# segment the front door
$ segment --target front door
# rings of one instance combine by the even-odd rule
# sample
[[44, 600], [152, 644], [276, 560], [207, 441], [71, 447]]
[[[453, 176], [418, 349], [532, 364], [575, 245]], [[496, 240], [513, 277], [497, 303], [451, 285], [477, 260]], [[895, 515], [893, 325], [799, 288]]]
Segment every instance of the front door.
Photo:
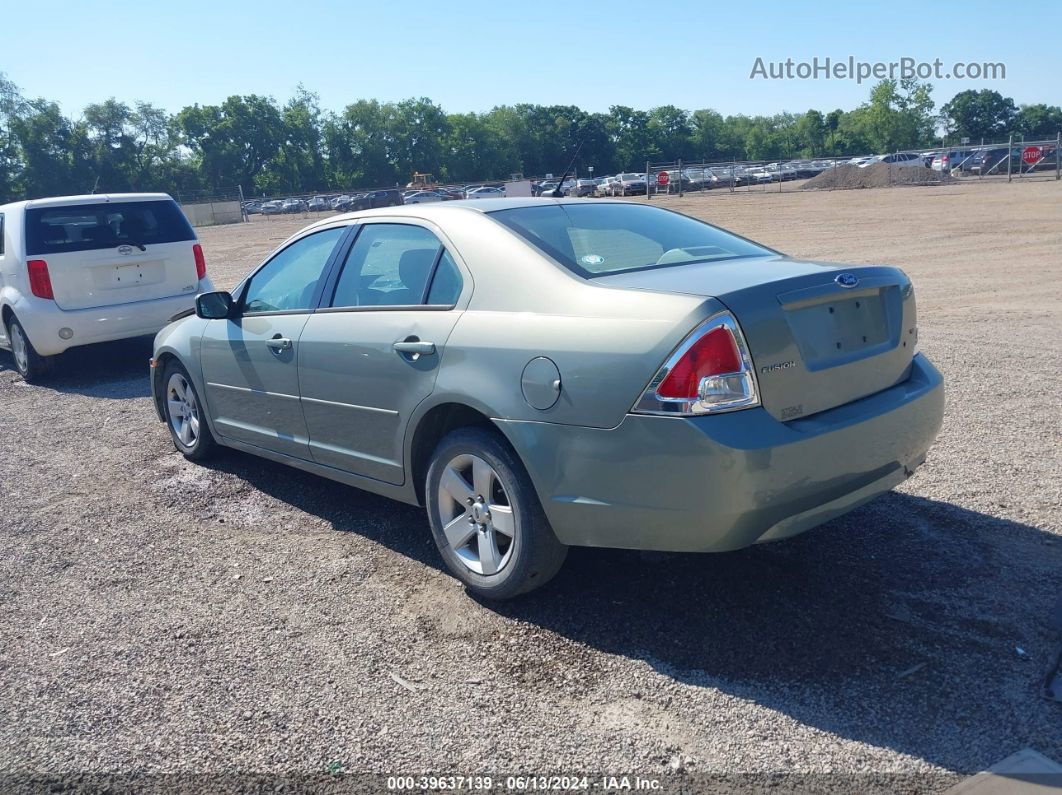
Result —
[[317, 304], [328, 263], [347, 227], [339, 226], [309, 234], [284, 247], [250, 277], [231, 319], [209, 321], [202, 338], [201, 359], [206, 397], [215, 428], [221, 436], [303, 459], [310, 459], [306, 424], [300, 403], [298, 369], [302, 331]]
[[308, 320], [301, 337], [300, 384], [312, 455], [317, 462], [396, 485], [404, 482], [402, 455], [406, 424], [415, 407], [432, 392], [446, 341], [471, 293], [457, 261], [432, 229], [413, 223], [364, 223], [322, 308]]

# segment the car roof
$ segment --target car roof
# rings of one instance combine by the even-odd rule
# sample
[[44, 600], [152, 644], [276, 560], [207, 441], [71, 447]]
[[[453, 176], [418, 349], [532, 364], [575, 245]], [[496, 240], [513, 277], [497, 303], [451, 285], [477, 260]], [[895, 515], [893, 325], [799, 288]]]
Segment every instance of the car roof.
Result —
[[[406, 216], [431, 220], [453, 218], [455, 214], [474, 212], [484, 214], [495, 211], [527, 207], [568, 204], [587, 205], [587, 199], [521, 198], [474, 199], [457, 202], [447, 202], [394, 206], [340, 214], [323, 219], [312, 225], [312, 229], [340, 221], [367, 219], [378, 217], [397, 217]], [[594, 204], [607, 203], [630, 203], [621, 201], [595, 200]]]
[[99, 204], [113, 202], [147, 201], [172, 200], [171, 196], [165, 193], [116, 193], [112, 194], [92, 194], [50, 197], [19, 201], [0, 206], [4, 208], [25, 208], [59, 206], [64, 206], [74, 204]]

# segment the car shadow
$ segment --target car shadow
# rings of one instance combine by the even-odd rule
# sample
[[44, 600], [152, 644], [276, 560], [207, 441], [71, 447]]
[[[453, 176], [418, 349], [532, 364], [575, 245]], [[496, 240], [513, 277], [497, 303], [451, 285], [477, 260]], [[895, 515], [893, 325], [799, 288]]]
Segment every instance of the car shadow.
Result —
[[[141, 337], [72, 348], [55, 358], [53, 368], [41, 381], [34, 386], [59, 392], [79, 394], [91, 397], [118, 399], [140, 398], [150, 395], [150, 387], [148, 362], [152, 354], [152, 337]], [[0, 372], [16, 369], [12, 355], [7, 351], [0, 351]]]
[[[481, 603], [482, 609], [537, 626], [599, 651], [645, 662], [662, 675], [687, 686], [716, 689], [780, 712], [819, 730], [903, 753], [959, 773], [971, 773], [1029, 745], [1051, 756], [1062, 756], [1062, 716], [1058, 705], [1038, 697], [1038, 684], [1057, 641], [1046, 620], [1061, 586], [1062, 538], [1035, 527], [894, 491], [849, 514], [796, 538], [730, 553], [687, 555], [573, 548], [560, 575], [544, 589], [508, 603]], [[442, 568], [422, 510], [352, 489], [337, 489], [330, 481], [231, 451], [212, 465], [243, 478], [267, 494], [327, 521], [339, 531], [357, 533], [425, 565]]]

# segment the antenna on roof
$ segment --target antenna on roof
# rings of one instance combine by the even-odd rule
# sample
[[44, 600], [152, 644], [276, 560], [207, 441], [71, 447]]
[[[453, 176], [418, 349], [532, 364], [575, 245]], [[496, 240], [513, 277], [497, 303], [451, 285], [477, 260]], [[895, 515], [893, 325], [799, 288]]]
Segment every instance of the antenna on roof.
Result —
[[94, 185], [90, 193], [94, 195], [97, 191], [99, 185], [100, 177], [97, 175]]
[[555, 198], [563, 198], [563, 185], [566, 178], [567, 178], [573, 167], [585, 140], [585, 138], [579, 142], [572, 159], [562, 176], [556, 188], [553, 190], [551, 195]]

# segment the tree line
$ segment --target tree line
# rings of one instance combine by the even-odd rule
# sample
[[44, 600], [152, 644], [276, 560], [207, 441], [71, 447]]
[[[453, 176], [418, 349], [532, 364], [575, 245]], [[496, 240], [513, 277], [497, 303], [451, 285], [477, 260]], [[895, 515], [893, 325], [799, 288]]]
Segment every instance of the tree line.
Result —
[[359, 99], [338, 112], [321, 109], [318, 96], [300, 86], [285, 104], [260, 95], [231, 96], [217, 105], [191, 105], [172, 114], [148, 102], [126, 103], [113, 98], [86, 106], [78, 118], [66, 116], [55, 101], [28, 98], [0, 73], [0, 201], [87, 192], [164, 191], [175, 195], [214, 192], [241, 186], [247, 197], [406, 184], [414, 171], [433, 173], [437, 180], [456, 183], [563, 171], [580, 141], [582, 145], [577, 165], [583, 175], [591, 165], [599, 175], [644, 168], [646, 162], [757, 160], [856, 155], [928, 147], [946, 142], [998, 140], [1012, 133], [1029, 138], [1054, 138], [1062, 126], [1062, 107], [1039, 104], [1020, 106], [993, 90], [962, 91], [936, 111], [929, 83], [885, 80], [872, 87], [868, 100], [855, 109], [762, 116], [722, 115], [710, 108], [690, 111], [666, 104], [646, 111], [619, 105], [595, 114], [570, 105], [503, 104], [483, 113], [449, 113], [425, 97], [392, 102]]

